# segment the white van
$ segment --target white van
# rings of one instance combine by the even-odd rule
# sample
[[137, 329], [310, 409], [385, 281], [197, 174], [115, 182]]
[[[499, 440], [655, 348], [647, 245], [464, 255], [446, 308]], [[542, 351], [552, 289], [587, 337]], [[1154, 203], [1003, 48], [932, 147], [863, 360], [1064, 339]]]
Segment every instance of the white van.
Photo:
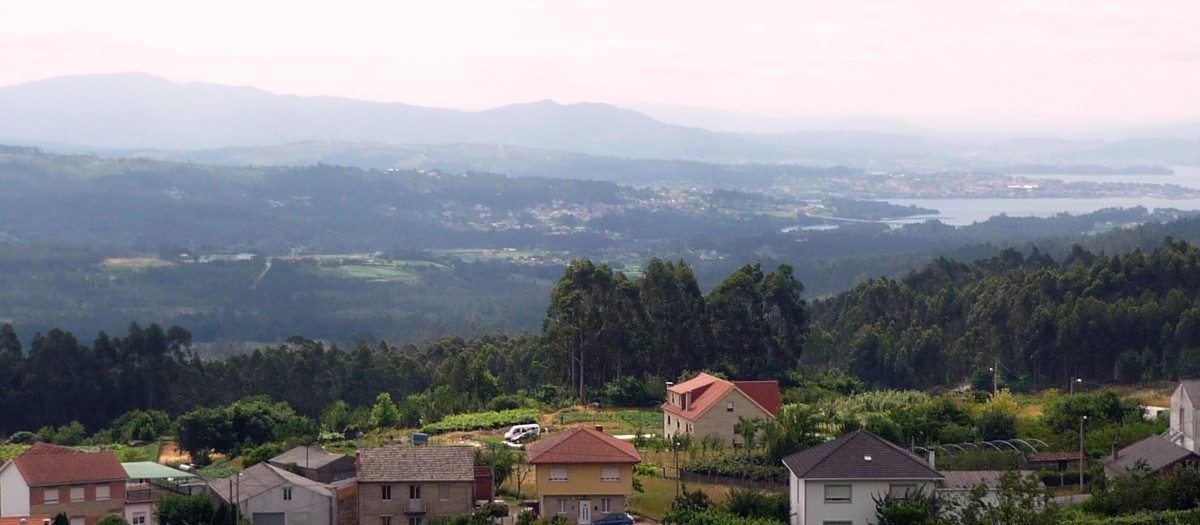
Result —
[[521, 425], [514, 425], [504, 434], [504, 439], [509, 442], [518, 443], [529, 438], [540, 435], [540, 426], [537, 424], [525, 424]]

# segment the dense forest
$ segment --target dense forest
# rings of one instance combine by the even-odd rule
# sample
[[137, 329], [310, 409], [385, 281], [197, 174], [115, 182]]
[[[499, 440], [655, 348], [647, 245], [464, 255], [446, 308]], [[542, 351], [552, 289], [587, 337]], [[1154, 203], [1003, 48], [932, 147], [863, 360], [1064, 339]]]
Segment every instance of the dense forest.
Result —
[[89, 347], [62, 329], [36, 334], [26, 351], [11, 324], [0, 329], [0, 430], [26, 429], [76, 420], [93, 429], [132, 409], [159, 409], [175, 415], [199, 406], [227, 404], [250, 395], [267, 395], [310, 417], [335, 400], [365, 407], [382, 391], [406, 400], [405, 417], [414, 422], [439, 420], [442, 415], [489, 407], [497, 396], [521, 392], [530, 397], [600, 399], [617, 392], [653, 402], [664, 382], [701, 369], [745, 379], [777, 378], [788, 384], [837, 369], [879, 387], [929, 387], [958, 384], [998, 363], [1001, 381], [1015, 389], [1066, 384], [1073, 377], [1106, 382], [1179, 377], [1200, 373], [1200, 249], [1169, 237], [1154, 249], [1108, 256], [1076, 246], [1060, 261], [1038, 251], [1005, 250], [998, 255], [965, 263], [942, 258], [901, 279], [874, 279], [838, 296], [808, 304], [801, 298], [803, 286], [786, 264], [768, 270], [759, 264], [741, 266], [705, 295], [687, 262], [652, 261], [638, 280], [585, 259], [571, 262], [552, 291], [541, 334], [515, 337], [489, 335], [469, 340], [449, 336], [423, 347], [364, 341], [347, 350], [300, 336], [244, 354], [205, 360], [191, 352], [191, 334], [185, 328], [131, 325], [123, 337], [100, 333]]

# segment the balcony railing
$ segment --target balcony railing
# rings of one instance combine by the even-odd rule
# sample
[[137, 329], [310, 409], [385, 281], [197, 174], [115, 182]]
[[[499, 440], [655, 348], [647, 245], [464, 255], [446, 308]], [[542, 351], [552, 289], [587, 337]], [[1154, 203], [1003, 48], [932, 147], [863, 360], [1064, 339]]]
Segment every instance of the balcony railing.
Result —
[[412, 499], [407, 502], [406, 513], [411, 514], [424, 514], [426, 511], [425, 501], [418, 499]]

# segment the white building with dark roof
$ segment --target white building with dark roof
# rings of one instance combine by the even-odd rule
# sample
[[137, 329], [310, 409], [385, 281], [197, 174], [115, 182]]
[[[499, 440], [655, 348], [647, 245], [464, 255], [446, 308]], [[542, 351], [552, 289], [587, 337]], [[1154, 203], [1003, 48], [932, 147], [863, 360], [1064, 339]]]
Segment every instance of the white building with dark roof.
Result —
[[889, 494], [900, 496], [918, 491], [932, 495], [943, 476], [923, 459], [865, 430], [859, 430], [786, 457], [782, 461], [789, 471], [789, 495], [791, 510], [791, 525], [866, 525], [877, 521], [875, 499]]
[[1197, 432], [1200, 419], [1196, 411], [1200, 405], [1200, 380], [1185, 380], [1180, 382], [1170, 397], [1170, 421], [1167, 439], [1180, 446], [1193, 452], [1200, 452], [1197, 448]]

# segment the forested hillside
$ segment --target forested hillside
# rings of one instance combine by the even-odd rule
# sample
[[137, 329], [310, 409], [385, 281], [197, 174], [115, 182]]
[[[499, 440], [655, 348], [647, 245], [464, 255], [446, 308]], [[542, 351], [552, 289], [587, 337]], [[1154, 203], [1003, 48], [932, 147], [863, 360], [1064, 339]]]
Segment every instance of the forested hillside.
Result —
[[880, 387], [930, 387], [959, 384], [998, 363], [1000, 380], [1016, 389], [1062, 385], [1076, 377], [1103, 382], [1126, 382], [1200, 374], [1200, 249], [1169, 237], [1154, 249], [1109, 256], [1076, 247], [1060, 262], [1041, 252], [1012, 250], [967, 263], [942, 258], [900, 280], [878, 279], [809, 306], [802, 298], [803, 287], [786, 264], [769, 270], [758, 264], [742, 266], [704, 295], [688, 263], [651, 261], [639, 280], [586, 260], [572, 261], [553, 290], [541, 334], [518, 337], [445, 338], [424, 347], [363, 342], [347, 350], [297, 335], [284, 344], [221, 359], [203, 360], [190, 351], [191, 334], [184, 328], [132, 325], [121, 338], [100, 333], [89, 346], [61, 329], [35, 335], [26, 353], [11, 324], [0, 332], [0, 418], [6, 431], [77, 420], [92, 429], [131, 409], [162, 409], [174, 415], [198, 406], [225, 405], [245, 396], [264, 394], [310, 417], [339, 398], [353, 406], [367, 406], [381, 391], [401, 400], [407, 422], [436, 421], [443, 415], [492, 407], [497, 396], [522, 392], [535, 398], [621, 399], [623, 403], [656, 402], [663, 384], [689, 371], [712, 370], [736, 379], [779, 378], [787, 386], [836, 369]]

